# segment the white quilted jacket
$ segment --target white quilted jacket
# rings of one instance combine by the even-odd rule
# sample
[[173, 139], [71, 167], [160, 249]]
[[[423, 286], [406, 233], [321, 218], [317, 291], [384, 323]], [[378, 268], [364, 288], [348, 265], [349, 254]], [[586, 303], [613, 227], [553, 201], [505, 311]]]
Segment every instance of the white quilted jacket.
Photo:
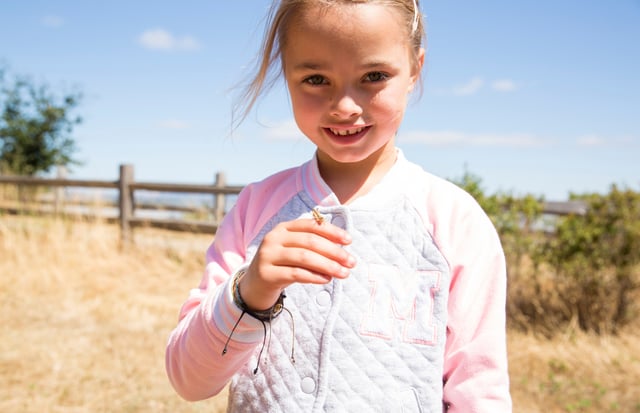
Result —
[[[190, 401], [216, 395], [231, 379], [229, 412], [511, 412], [505, 342], [505, 266], [499, 239], [490, 221], [471, 197], [455, 186], [428, 173], [407, 161], [399, 150], [396, 165], [371, 192], [348, 205], [341, 205], [320, 177], [315, 160], [247, 187], [223, 222], [207, 254], [208, 265], [199, 288], [193, 290], [181, 311], [180, 322], [172, 333], [167, 348], [167, 373], [177, 392]], [[291, 312], [293, 320], [285, 313], [272, 322], [258, 370], [254, 375], [265, 333], [262, 323], [246, 314], [230, 334], [241, 314], [231, 298], [230, 275], [250, 261], [264, 235], [279, 222], [310, 216], [310, 210], [315, 207], [329, 221], [347, 230], [354, 241], [346, 247], [358, 262], [348, 278], [323, 285], [294, 284], [286, 289], [285, 307]], [[222, 350], [228, 340], [228, 351], [222, 356]], [[290, 359], [293, 345], [295, 362]]]

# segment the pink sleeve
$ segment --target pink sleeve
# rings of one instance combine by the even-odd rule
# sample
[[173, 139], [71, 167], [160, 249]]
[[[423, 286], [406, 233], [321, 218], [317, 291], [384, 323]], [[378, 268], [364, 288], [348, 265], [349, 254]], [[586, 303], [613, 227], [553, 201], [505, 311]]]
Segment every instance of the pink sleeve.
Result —
[[[294, 168], [274, 175], [260, 183], [248, 185], [240, 194], [236, 203], [226, 216], [217, 231], [213, 242], [207, 251], [206, 258], [207, 264], [199, 287], [191, 291], [188, 298], [180, 310], [179, 323], [170, 335], [165, 354], [166, 370], [170, 381], [178, 394], [185, 399], [192, 401], [206, 399], [219, 393], [239, 369], [248, 361], [256, 347], [263, 340], [264, 330], [263, 323], [246, 314], [241, 318], [242, 313], [233, 301], [230, 278], [242, 265], [247, 265], [247, 247], [257, 233], [296, 189]], [[225, 345], [228, 349], [223, 356]]]
[[231, 332], [241, 315], [241, 311], [233, 302], [230, 285], [230, 275], [245, 263], [245, 248], [243, 225], [240, 217], [246, 215], [242, 211], [248, 196], [240, 196], [237, 203], [227, 215], [216, 233], [215, 239], [207, 252], [207, 265], [199, 287], [191, 291], [188, 298], [180, 310], [179, 323], [170, 335], [166, 350], [166, 370], [170, 381], [178, 394], [185, 399], [192, 401], [206, 399], [220, 392], [239, 368], [246, 363], [258, 343], [262, 342], [263, 326], [261, 322], [247, 315], [243, 316], [233, 332], [232, 339], [229, 341], [226, 354], [222, 354]]
[[464, 212], [451, 208], [443, 208], [450, 216], [435, 221], [448, 223], [448, 227], [434, 228], [437, 240], [450, 263], [452, 274], [449, 296], [447, 338], [445, 349], [444, 372], [444, 402], [448, 412], [472, 413], [477, 412], [511, 412], [506, 343], [506, 269], [504, 256], [498, 235], [492, 223], [470, 196], [468, 201], [462, 203]]

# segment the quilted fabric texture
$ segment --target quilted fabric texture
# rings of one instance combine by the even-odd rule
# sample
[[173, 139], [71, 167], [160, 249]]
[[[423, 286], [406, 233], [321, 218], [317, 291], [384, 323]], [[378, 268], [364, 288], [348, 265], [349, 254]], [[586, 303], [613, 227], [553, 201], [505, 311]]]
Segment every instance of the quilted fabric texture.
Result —
[[[334, 281], [326, 285], [293, 285], [287, 288], [285, 305], [293, 315], [293, 324], [285, 313], [273, 322], [257, 374], [253, 375], [259, 347], [251, 360], [233, 379], [229, 408], [231, 412], [352, 412], [369, 411], [392, 412], [442, 412], [443, 360], [447, 320], [447, 300], [451, 275], [447, 263], [425, 228], [420, 216], [408, 199], [400, 194], [390, 197], [380, 197], [373, 203], [319, 207], [319, 211], [325, 219], [348, 230], [354, 240], [348, 249], [358, 262], [348, 279]], [[292, 198], [260, 232], [248, 250], [249, 258], [267, 232], [279, 222], [309, 215], [313, 202], [302, 192]], [[295, 364], [290, 360], [291, 346], [295, 345]]]

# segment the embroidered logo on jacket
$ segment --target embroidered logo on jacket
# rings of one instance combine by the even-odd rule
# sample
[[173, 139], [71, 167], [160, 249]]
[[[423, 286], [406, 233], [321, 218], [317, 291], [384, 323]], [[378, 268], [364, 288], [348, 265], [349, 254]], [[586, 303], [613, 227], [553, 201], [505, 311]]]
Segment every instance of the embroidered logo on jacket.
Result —
[[368, 276], [370, 291], [369, 302], [360, 327], [360, 334], [390, 340], [397, 339], [405, 343], [427, 345], [433, 345], [437, 343], [438, 333], [433, 317], [435, 295], [439, 289], [441, 276], [439, 271], [402, 271], [399, 267], [379, 265], [370, 265]]

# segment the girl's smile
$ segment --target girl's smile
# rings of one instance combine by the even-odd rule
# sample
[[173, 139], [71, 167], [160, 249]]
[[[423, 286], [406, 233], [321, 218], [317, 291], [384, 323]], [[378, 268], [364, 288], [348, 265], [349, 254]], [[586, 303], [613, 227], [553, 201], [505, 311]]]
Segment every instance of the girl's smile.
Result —
[[371, 126], [361, 126], [359, 127], [355, 127], [347, 128], [343, 127], [339, 128], [336, 127], [324, 128], [324, 130], [327, 135], [329, 139], [333, 141], [335, 145], [352, 145], [365, 137]]

